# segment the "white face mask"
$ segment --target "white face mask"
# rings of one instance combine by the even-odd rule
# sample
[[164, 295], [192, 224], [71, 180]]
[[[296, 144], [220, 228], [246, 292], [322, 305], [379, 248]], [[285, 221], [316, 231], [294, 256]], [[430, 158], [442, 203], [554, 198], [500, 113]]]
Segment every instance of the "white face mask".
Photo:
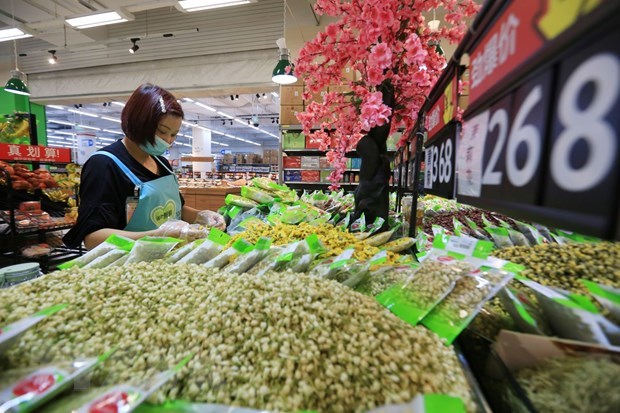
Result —
[[169, 149], [171, 145], [159, 136], [155, 135], [155, 141], [153, 144], [149, 143], [144, 144], [139, 146], [142, 150], [150, 155], [155, 156], [159, 156], [165, 153], [165, 151]]

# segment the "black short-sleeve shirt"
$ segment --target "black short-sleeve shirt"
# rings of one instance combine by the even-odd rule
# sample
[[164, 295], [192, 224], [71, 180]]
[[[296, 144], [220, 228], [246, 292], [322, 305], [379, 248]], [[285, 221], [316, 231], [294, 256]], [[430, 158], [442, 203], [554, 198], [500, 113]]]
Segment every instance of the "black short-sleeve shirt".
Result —
[[[127, 197], [134, 196], [135, 186], [120, 168], [109, 157], [98, 155], [89, 158], [82, 169], [80, 188], [80, 202], [77, 223], [62, 239], [67, 246], [75, 248], [79, 246], [87, 235], [102, 228], [124, 229], [127, 225], [125, 207]], [[120, 139], [114, 143], [101, 149], [113, 154], [122, 162], [144, 183], [171, 174], [158, 163], [159, 169], [159, 175], [155, 174], [147, 169], [131, 156], [122, 142]], [[170, 165], [166, 159], [160, 156], [159, 160], [170, 169]], [[185, 202], [181, 196], [182, 205]]]

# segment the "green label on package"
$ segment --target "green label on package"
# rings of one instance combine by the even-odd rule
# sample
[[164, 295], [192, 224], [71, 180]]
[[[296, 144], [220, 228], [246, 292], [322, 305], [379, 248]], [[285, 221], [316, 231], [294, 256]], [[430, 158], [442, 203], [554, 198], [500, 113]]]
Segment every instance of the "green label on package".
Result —
[[229, 242], [231, 237], [229, 235], [222, 231], [216, 228], [211, 228], [209, 232], [208, 239], [213, 242], [219, 245], [225, 245]]

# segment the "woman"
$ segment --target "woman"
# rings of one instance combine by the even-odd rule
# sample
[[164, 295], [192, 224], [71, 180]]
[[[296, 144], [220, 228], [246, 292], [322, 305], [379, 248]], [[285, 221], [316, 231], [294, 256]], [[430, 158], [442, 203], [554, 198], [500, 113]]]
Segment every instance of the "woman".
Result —
[[214, 227], [225, 228], [223, 216], [211, 211], [202, 211], [183, 205], [176, 178], [167, 160], [161, 156], [175, 140], [181, 126], [184, 115], [180, 105], [171, 93], [155, 85], [143, 84], [135, 90], [127, 102], [121, 114], [121, 125], [125, 137], [93, 154], [83, 167], [80, 188], [80, 205], [77, 223], [66, 235], [63, 240], [68, 247], [78, 247], [83, 241], [87, 249], [92, 249], [114, 233], [133, 239], [149, 235], [158, 235], [158, 227], [169, 219], [181, 219], [189, 223], [194, 222], [198, 215]]

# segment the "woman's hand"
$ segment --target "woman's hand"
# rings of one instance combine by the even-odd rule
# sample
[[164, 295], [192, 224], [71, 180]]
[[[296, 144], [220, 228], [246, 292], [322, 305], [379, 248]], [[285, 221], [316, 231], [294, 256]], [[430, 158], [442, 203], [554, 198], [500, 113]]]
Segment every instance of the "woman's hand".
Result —
[[223, 216], [213, 211], [208, 210], [204, 210], [198, 212], [194, 223], [202, 225], [209, 227], [214, 227], [218, 229], [223, 231], [226, 229], [226, 225], [225, 220]]

